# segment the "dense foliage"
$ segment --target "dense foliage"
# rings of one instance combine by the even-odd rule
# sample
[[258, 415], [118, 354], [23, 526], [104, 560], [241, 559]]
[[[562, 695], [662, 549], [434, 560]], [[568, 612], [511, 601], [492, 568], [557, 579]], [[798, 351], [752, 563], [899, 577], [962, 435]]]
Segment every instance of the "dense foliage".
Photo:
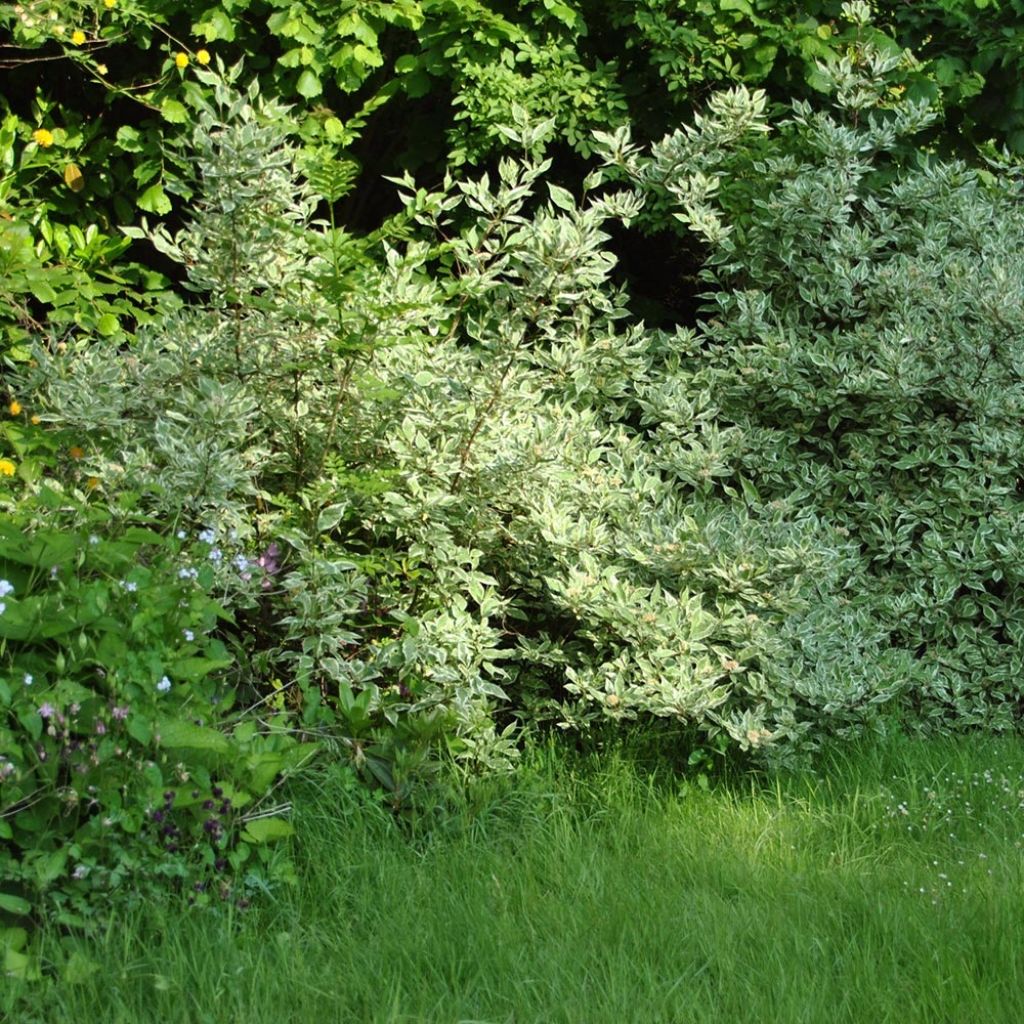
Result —
[[[3, 127], [4, 402], [0, 449], [0, 911], [82, 924], [94, 907], [129, 902], [170, 881], [202, 903], [294, 883], [282, 783], [315, 755], [344, 757], [401, 812], [439, 754], [472, 772], [508, 768], [524, 735], [553, 727], [581, 735], [630, 723], [699, 761], [713, 748], [782, 759], [889, 720], [920, 728], [1017, 727], [1020, 718], [1018, 580], [1023, 229], [1020, 172], [1007, 156], [976, 166], [943, 156], [930, 73], [873, 25], [866, 3], [844, 4], [826, 24], [779, 5], [737, 3], [670, 5], [518, 5], [519, 22], [472, 3], [353, 4], [337, 37], [306, 7], [206, 11], [195, 32], [252, 51], [260, 17], [288, 46], [278, 61], [233, 65], [170, 40], [166, 68], [135, 96], [164, 119], [89, 130], [40, 96], [33, 125], [13, 111]], [[394, 174], [368, 234], [344, 221], [358, 170], [354, 147], [373, 107], [424, 98], [443, 81], [455, 89], [453, 121], [437, 124], [447, 152], [417, 157], [421, 172]], [[170, 31], [183, 9], [114, 3], [15, 9], [19, 46], [49, 46], [124, 97], [93, 65], [107, 44], [124, 48]], [[703, 311], [690, 322], [653, 328], [636, 315], [614, 252], [630, 236], [702, 253]], [[766, 92], [740, 84], [712, 93], [686, 127], [650, 141], [708, 85], [740, 78], [823, 94], [778, 112]], [[281, 100], [374, 89], [349, 123]], [[133, 156], [142, 219], [113, 232], [111, 215], [133, 218], [116, 152]], [[670, 96], [654, 115], [637, 109], [655, 75]], [[418, 49], [395, 58], [399, 30], [416, 34]], [[111, 157], [93, 176], [84, 153]], [[595, 57], [621, 31], [619, 53]], [[588, 167], [575, 176], [566, 143]], [[378, 81], [387, 54], [398, 74]]]

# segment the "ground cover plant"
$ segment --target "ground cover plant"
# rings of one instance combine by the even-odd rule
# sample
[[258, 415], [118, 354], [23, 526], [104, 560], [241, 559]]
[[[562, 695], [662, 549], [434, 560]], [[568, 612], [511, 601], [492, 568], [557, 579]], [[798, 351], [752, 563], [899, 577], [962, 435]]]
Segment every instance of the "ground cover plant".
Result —
[[136, 912], [85, 943], [48, 932], [37, 954], [55, 973], [43, 985], [7, 984], [0, 990], [0, 1011], [29, 1024], [77, 1018], [97, 1009], [111, 1022], [202, 1022], [349, 1019], [383, 1024], [528, 1021], [674, 1024], [734, 1020], [942, 1022], [970, 1018], [1010, 1024], [1024, 1011], [1020, 970], [1024, 761], [1017, 741], [971, 739], [854, 745], [831, 753], [809, 771], [756, 781], [739, 776], [706, 791], [615, 750], [572, 760], [562, 749], [531, 756], [514, 779], [481, 784], [401, 828], [344, 773], [333, 768], [296, 791], [296, 849], [301, 885], [245, 912], [211, 917], [167, 908]]

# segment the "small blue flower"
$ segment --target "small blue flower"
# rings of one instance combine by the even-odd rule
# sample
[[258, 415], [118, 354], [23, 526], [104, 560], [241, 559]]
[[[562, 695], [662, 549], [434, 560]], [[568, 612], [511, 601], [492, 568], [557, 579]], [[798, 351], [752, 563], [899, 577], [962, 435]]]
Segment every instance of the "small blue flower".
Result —
[[137, 591], [138, 587], [137, 583], [133, 581], [126, 581], [121, 582], [122, 587], [128, 592], [132, 593]]
[[186, 532], [183, 530], [178, 530], [176, 535], [179, 540], [185, 540], [187, 536]]
[[197, 579], [198, 575], [198, 570], [194, 568], [181, 568], [178, 573], [179, 578], [184, 579]]
[[200, 532], [198, 536], [199, 540], [209, 545], [213, 545], [215, 542], [216, 534], [212, 529], [207, 528]]
[[156, 685], [156, 689], [159, 693], [164, 694], [170, 690], [172, 685], [168, 677], [165, 674]]
[[222, 553], [221, 549], [217, 548], [213, 548], [209, 553], [208, 557], [212, 561], [216, 563], [221, 561], [222, 557]]
[[240, 572], [244, 572], [249, 568], [250, 564], [249, 560], [243, 555], [239, 554], [233, 559], [233, 563]]
[[0, 597], [4, 597], [13, 593], [15, 588], [7, 579], [0, 579]]

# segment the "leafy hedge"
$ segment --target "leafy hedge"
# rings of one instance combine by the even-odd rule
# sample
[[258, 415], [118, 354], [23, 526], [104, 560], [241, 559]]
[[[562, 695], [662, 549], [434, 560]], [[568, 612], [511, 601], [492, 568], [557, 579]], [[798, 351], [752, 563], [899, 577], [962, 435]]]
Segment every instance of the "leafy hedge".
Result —
[[[290, 110], [233, 70], [191, 65], [188, 136], [162, 141], [167, 166], [179, 168], [183, 223], [143, 222], [126, 230], [136, 254], [184, 283], [173, 300], [149, 305], [140, 293], [110, 331], [83, 316], [39, 330], [23, 321], [0, 434], [0, 825], [3, 910], [81, 922], [94, 907], [134, 898], [126, 883], [141, 872], [174, 880], [197, 899], [232, 898], [294, 880], [282, 839], [290, 829], [276, 787], [315, 751], [345, 756], [400, 809], [440, 751], [472, 771], [508, 768], [524, 731], [637, 722], [685, 750], [711, 745], [783, 757], [892, 718], [925, 728], [1019, 725], [1017, 574], [1022, 236], [1019, 169], [1005, 162], [981, 172], [932, 154], [930, 104], [900, 87], [909, 59], [872, 33], [866, 4], [844, 4], [850, 51], [815, 72], [835, 98], [826, 112], [797, 101], [780, 120], [761, 91], [718, 91], [692, 123], [651, 146], [622, 127], [593, 136], [597, 166], [570, 189], [554, 181], [552, 156], [565, 125], [517, 106], [500, 132], [515, 154], [426, 188], [409, 173], [394, 178], [398, 211], [367, 237], [341, 227], [335, 206], [352, 183], [347, 160], [307, 143]], [[690, 231], [707, 248], [705, 312], [698, 323], [657, 331], [637, 319], [618, 280], [612, 233]], [[75, 272], [34, 248], [23, 286]]]

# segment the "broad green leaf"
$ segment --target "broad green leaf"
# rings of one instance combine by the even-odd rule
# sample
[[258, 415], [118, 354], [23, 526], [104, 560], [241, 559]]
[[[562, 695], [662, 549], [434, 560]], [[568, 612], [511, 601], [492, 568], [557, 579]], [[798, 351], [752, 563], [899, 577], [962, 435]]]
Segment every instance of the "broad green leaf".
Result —
[[267, 843], [289, 837], [293, 834], [294, 828], [291, 823], [279, 818], [268, 817], [247, 822], [242, 835], [244, 839], [257, 844]]
[[152, 185], [143, 192], [136, 201], [139, 208], [147, 212], [164, 215], [171, 211], [172, 205], [161, 184], [157, 183]]
[[301, 74], [296, 84], [296, 89], [299, 94], [308, 99], [314, 98], [318, 96], [322, 93], [322, 84], [319, 78], [315, 72], [307, 68]]
[[9, 893], [0, 893], [0, 910], [17, 915], [26, 915], [30, 913], [31, 909], [31, 905], [27, 900]]
[[166, 98], [161, 105], [161, 114], [166, 121], [175, 124], [185, 124], [189, 119], [189, 113], [184, 104], [177, 100]]
[[164, 747], [175, 749], [191, 749], [207, 751], [219, 754], [228, 754], [232, 748], [230, 740], [218, 731], [189, 722], [175, 719], [160, 721], [157, 731]]

